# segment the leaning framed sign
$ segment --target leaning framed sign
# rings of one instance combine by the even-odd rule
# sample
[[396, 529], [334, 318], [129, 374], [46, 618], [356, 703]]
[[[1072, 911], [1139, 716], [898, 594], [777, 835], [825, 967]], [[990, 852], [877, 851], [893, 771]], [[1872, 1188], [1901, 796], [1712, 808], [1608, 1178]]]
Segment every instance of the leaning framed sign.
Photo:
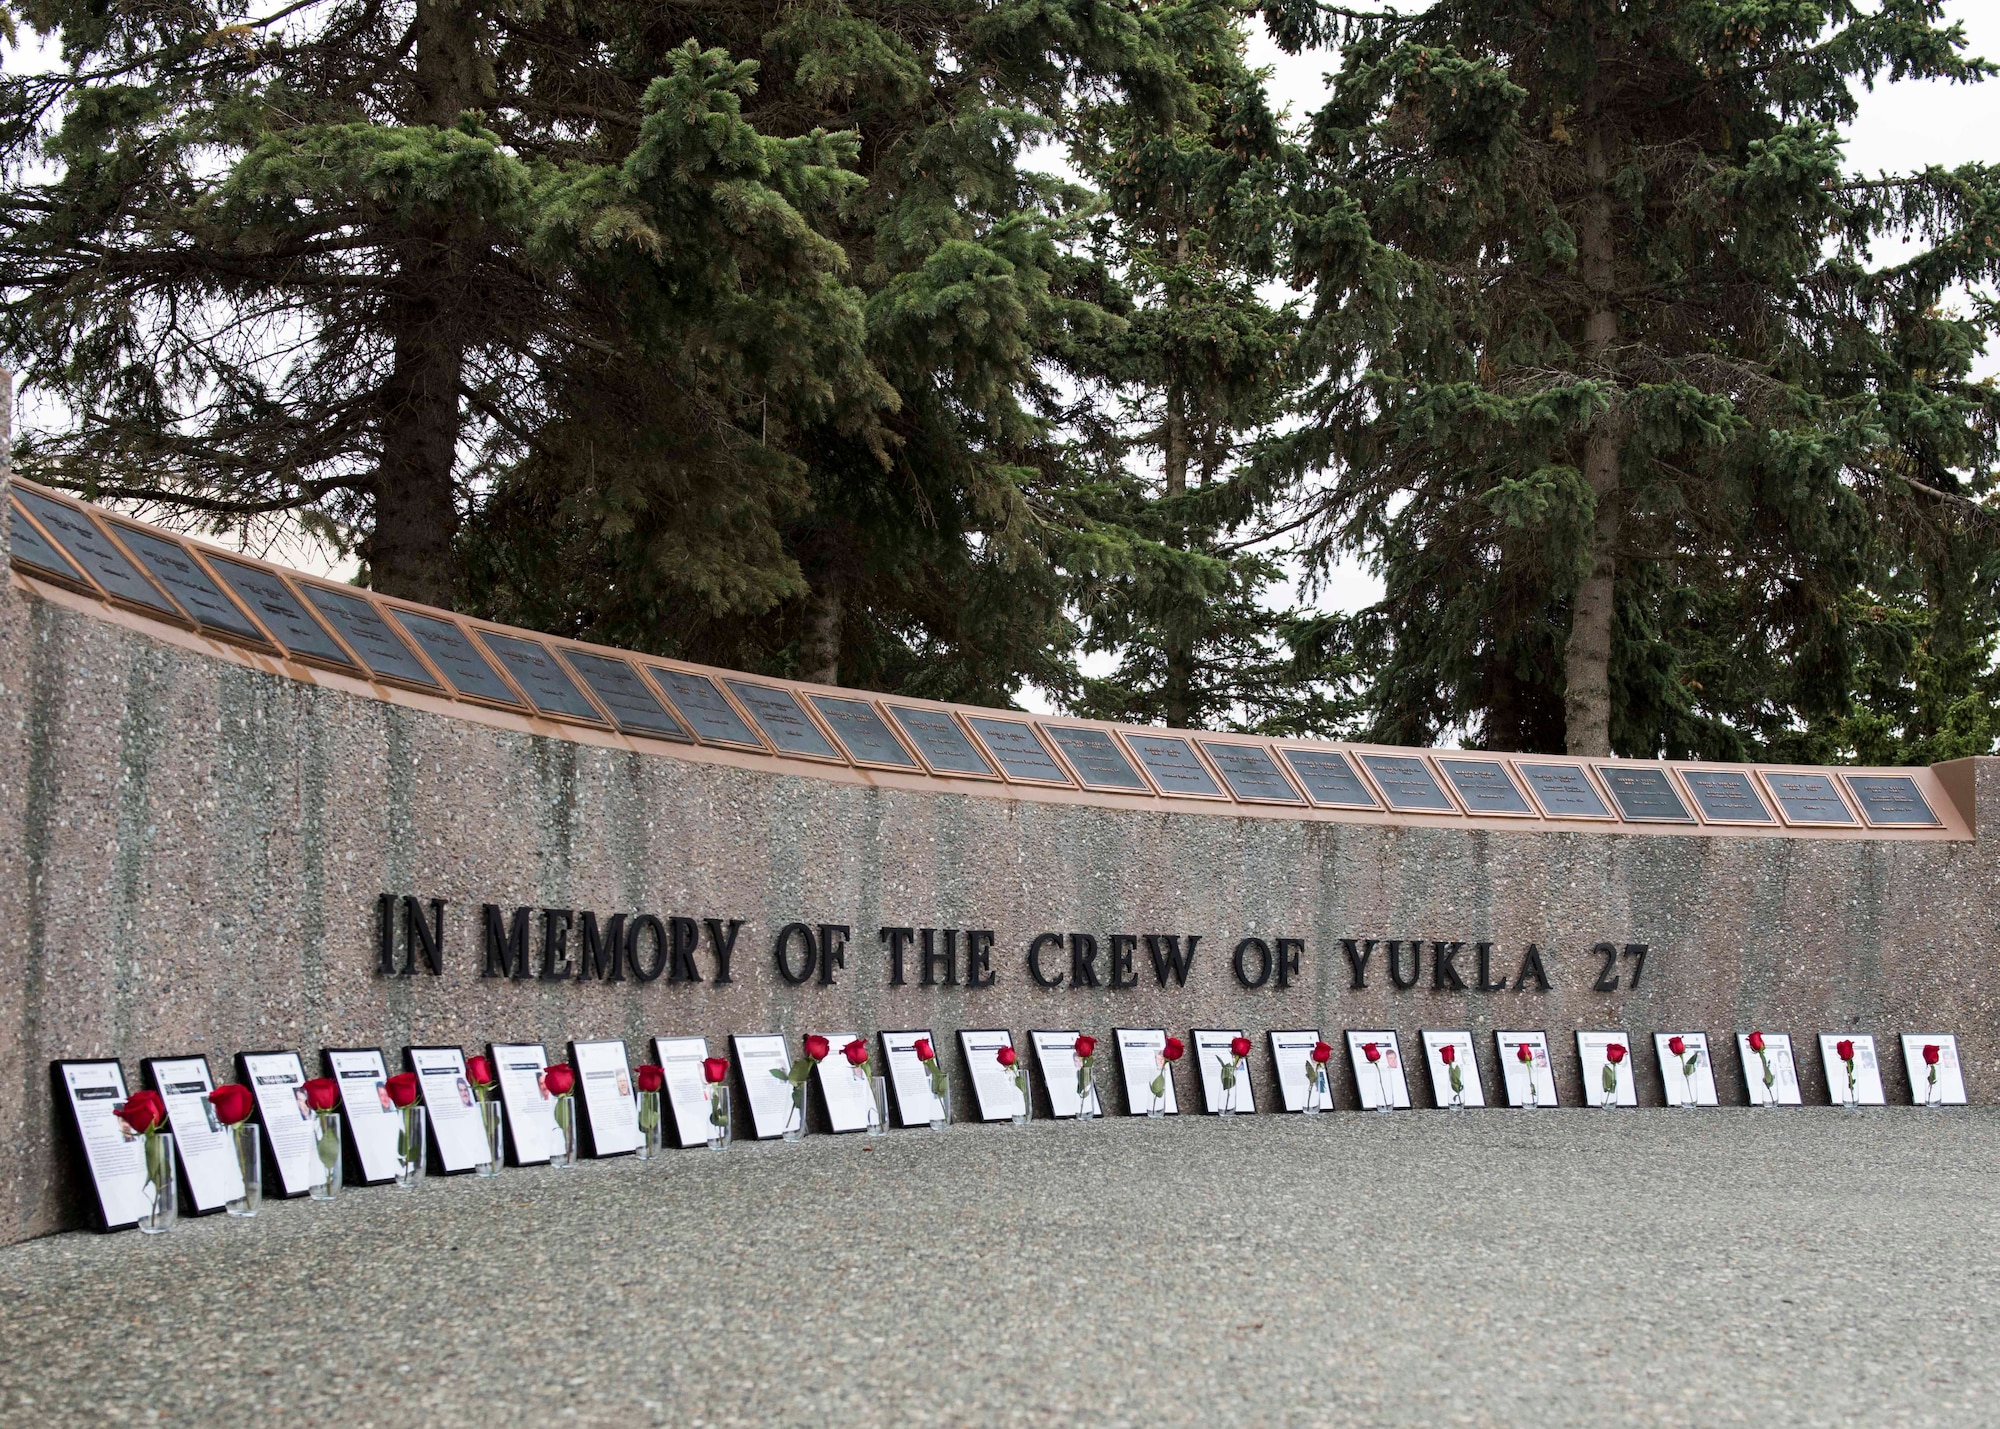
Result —
[[1482, 1082], [1470, 1029], [1419, 1030], [1433, 1094], [1434, 1105], [1441, 1109], [1460, 1109], [1485, 1106]]
[[642, 1144], [627, 1048], [623, 1038], [571, 1041], [568, 1051], [578, 1082], [577, 1106], [582, 1114], [578, 1140], [580, 1154], [593, 1159], [632, 1153]]
[[1326, 1045], [1319, 1029], [1270, 1030], [1267, 1035], [1283, 1109], [1287, 1112], [1316, 1112], [1331, 1109], [1331, 1084], [1330, 1059], [1316, 1060], [1314, 1050]]
[[1788, 1034], [1754, 1031], [1738, 1035], [1739, 1060], [1743, 1071], [1750, 1106], [1801, 1106], [1801, 1091], [1793, 1047]]
[[958, 1038], [970, 1079], [979, 1116], [982, 1121], [995, 1122], [1028, 1115], [1031, 1109], [1026, 1091], [1026, 1068], [1016, 1054], [1011, 1065], [1001, 1062], [1001, 1050], [1015, 1053], [1011, 1032], [1001, 1029], [961, 1029]]
[[301, 1057], [293, 1050], [239, 1052], [236, 1062], [239, 1081], [251, 1089], [262, 1134], [264, 1159], [263, 1196], [290, 1198], [306, 1195], [321, 1175], [312, 1112], [305, 1099], [304, 1084], [306, 1079]]
[[1524, 1109], [1556, 1108], [1559, 1104], [1546, 1030], [1495, 1031], [1495, 1039], [1504, 1089], [1509, 1107]]
[[411, 1046], [404, 1049], [404, 1066], [416, 1075], [429, 1123], [429, 1171], [433, 1174], [459, 1174], [471, 1172], [488, 1159], [485, 1130], [467, 1072], [463, 1050], [455, 1046]]
[[1851, 1033], [1821, 1033], [1818, 1040], [1827, 1081], [1830, 1105], [1881, 1106], [1886, 1104], [1879, 1062], [1872, 1035]]
[[493, 1043], [487, 1051], [497, 1078], [503, 1107], [508, 1164], [516, 1166], [548, 1163], [552, 1152], [562, 1145], [562, 1136], [554, 1117], [554, 1097], [546, 1087], [547, 1053], [543, 1044]]
[[1713, 1107], [1720, 1104], [1706, 1032], [1670, 1033], [1660, 1032], [1653, 1037], [1667, 1107]]
[[752, 1134], [755, 1139], [776, 1139], [783, 1135], [788, 1125], [803, 1118], [804, 1106], [794, 1107], [789, 1077], [791, 1061], [785, 1038], [779, 1033], [731, 1035], [732, 1057], [750, 1116]]
[[1030, 1030], [1029, 1039], [1036, 1056], [1052, 1116], [1061, 1119], [1074, 1119], [1087, 1107], [1092, 1116], [1102, 1115], [1101, 1099], [1094, 1076], [1086, 1075], [1081, 1058], [1077, 1055], [1076, 1044], [1082, 1034], [1073, 1030]]
[[[1114, 1028], [1113, 1039], [1117, 1048], [1128, 1111], [1132, 1115], [1148, 1115], [1156, 1109], [1163, 1115], [1177, 1115], [1178, 1107], [1172, 1067], [1165, 1056], [1167, 1034], [1164, 1029]], [[1156, 1098], [1153, 1090], [1157, 1085], [1160, 1093]]]
[[1360, 1030], [1348, 1029], [1345, 1037], [1360, 1104], [1363, 1110], [1390, 1110], [1409, 1109], [1411, 1102], [1397, 1033], [1390, 1030]]
[[116, 1059], [58, 1060], [50, 1065], [59, 1115], [77, 1158], [88, 1170], [92, 1193], [87, 1199], [89, 1222], [94, 1229], [106, 1232], [134, 1225], [152, 1209], [142, 1146], [137, 1138], [114, 1113], [129, 1097], [122, 1066]]
[[327, 1074], [337, 1082], [343, 1114], [344, 1177], [348, 1184], [381, 1184], [396, 1180], [401, 1121], [387, 1090], [388, 1072], [383, 1054], [379, 1048], [327, 1048], [322, 1054]]
[[1955, 1035], [1946, 1033], [1907, 1033], [1900, 1037], [1914, 1105], [1925, 1106], [1965, 1105], [1967, 1099], [1963, 1076], [1963, 1063], [1958, 1051]]
[[231, 1132], [222, 1124], [208, 1096], [216, 1086], [205, 1055], [142, 1059], [142, 1079], [164, 1099], [181, 1174], [182, 1208], [196, 1215], [212, 1214], [245, 1195], [242, 1171]]

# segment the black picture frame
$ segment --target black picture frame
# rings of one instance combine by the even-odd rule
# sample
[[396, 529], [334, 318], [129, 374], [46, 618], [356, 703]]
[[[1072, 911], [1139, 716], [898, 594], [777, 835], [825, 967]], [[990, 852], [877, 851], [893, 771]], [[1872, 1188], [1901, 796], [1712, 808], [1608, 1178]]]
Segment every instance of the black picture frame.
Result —
[[508, 1079], [503, 1070], [502, 1058], [511, 1052], [524, 1053], [530, 1051], [539, 1054], [543, 1071], [549, 1066], [546, 1045], [538, 1041], [528, 1042], [489, 1042], [486, 1046], [486, 1054], [496, 1080], [496, 1094], [501, 1101], [503, 1121], [503, 1157], [505, 1166], [546, 1165], [550, 1158], [546, 1149], [540, 1155], [528, 1160], [523, 1160], [517, 1137], [518, 1125], [521, 1118], [506, 1091]]
[[[1464, 1108], [1468, 1110], [1488, 1108], [1476, 1048], [1476, 1035], [1470, 1028], [1419, 1028], [1417, 1035], [1416, 1049], [1422, 1057], [1435, 1109], [1447, 1109], [1451, 1099], [1449, 1075], [1439, 1076], [1436, 1049], [1446, 1045], [1464, 1049], [1466, 1061], [1460, 1075], [1465, 1087]], [[1502, 1096], [1506, 1096], [1503, 1073]]]
[[[1509, 1109], [1523, 1109], [1526, 1103], [1516, 1100], [1514, 1087], [1508, 1072], [1509, 1059], [1519, 1059], [1503, 1039], [1515, 1038], [1517, 1047], [1521, 1039], [1538, 1038], [1549, 1068], [1550, 1096], [1545, 1103], [1537, 1102], [1537, 1109], [1561, 1109], [1559, 1086], [1554, 1077], [1554, 1047], [1545, 1029], [1527, 1028], [1493, 1029], [1499, 1073], [1501, 1095]], [[1531, 1065], [1530, 1074], [1531, 1080], [1535, 1069]]]
[[585, 1075], [577, 1054], [578, 1046], [617, 1046], [622, 1059], [628, 1098], [635, 1095], [636, 1079], [628, 1046], [623, 1038], [606, 1038], [572, 1039], [566, 1046], [568, 1061], [576, 1078], [573, 1111], [577, 1118], [577, 1153], [580, 1158], [603, 1159], [635, 1154], [637, 1147], [624, 1147], [607, 1150], [600, 1145], [604, 1129], [597, 1126], [591, 1112], [585, 1088]]
[[[927, 1112], [929, 1095], [928, 1078], [914, 1054], [914, 1043], [918, 1040], [929, 1040], [935, 1056], [942, 1058], [935, 1035], [929, 1028], [881, 1029], [876, 1036], [882, 1060], [882, 1072], [888, 1092], [892, 1116], [891, 1127], [929, 1126], [928, 1114], [913, 1120], [906, 1106], [899, 1081], [891, 1039], [909, 1039], [911, 1060], [917, 1064], [917, 1074], [925, 1079], [926, 1104], [918, 1109]], [[950, 1072], [947, 1063], [946, 1074], [949, 1083]]]
[[[961, 1028], [956, 1035], [979, 1117], [982, 1122], [1008, 1121], [1014, 1114], [1009, 1106], [996, 1106], [989, 1100], [987, 1083], [977, 1070], [976, 1058], [984, 1057], [992, 1061], [998, 1076], [1007, 1078], [1011, 1091], [1012, 1071], [999, 1066], [996, 1054], [999, 1047], [1004, 1045], [1014, 1050], [1018, 1061], [1021, 1052], [1010, 1030], [998, 1028]], [[1026, 1110], [1031, 1120], [1033, 1115], [1033, 1084], [1031, 1078]], [[971, 1039], [981, 1039], [976, 1047]]]
[[[473, 1174], [477, 1169], [476, 1163], [454, 1168], [446, 1163], [437, 1130], [437, 1119], [423, 1085], [423, 1077], [416, 1064], [416, 1054], [422, 1052], [440, 1052], [456, 1054], [459, 1059], [461, 1078], [470, 1090], [470, 1081], [465, 1069], [466, 1055], [462, 1046], [447, 1044], [408, 1044], [402, 1048], [403, 1069], [417, 1076], [419, 1087], [418, 1100], [424, 1106], [428, 1124], [426, 1131], [426, 1166], [428, 1175], [445, 1176]], [[473, 1101], [474, 1114], [478, 1115], [476, 1094]]]
[[[1290, 1058], [1291, 1039], [1310, 1038], [1313, 1045], [1326, 1041], [1322, 1028], [1279, 1028], [1266, 1030], [1266, 1043], [1279, 1096], [1279, 1110], [1286, 1113], [1303, 1114], [1305, 1110], [1305, 1099], [1311, 1085], [1310, 1079], [1311, 1045], [1307, 1046], [1301, 1069], [1302, 1076], [1297, 1096], [1285, 1076], [1285, 1067]], [[1321, 1111], [1334, 1110], [1332, 1094], [1333, 1081], [1329, 1061], [1326, 1079], [1327, 1100]]]
[[[252, 1092], [253, 1114], [260, 1126], [263, 1169], [263, 1196], [268, 1199], [293, 1199], [309, 1195], [310, 1181], [293, 1188], [285, 1175], [285, 1168], [277, 1153], [270, 1118], [256, 1077], [251, 1068], [251, 1059], [270, 1057], [291, 1057], [299, 1075], [299, 1088], [307, 1078], [303, 1059], [295, 1049], [240, 1050], [235, 1056], [234, 1065], [238, 1081]], [[295, 1093], [296, 1102], [304, 1112], [303, 1119], [309, 1124], [312, 1113], [303, 1107], [302, 1093]]]
[[[364, 1164], [355, 1127], [355, 1119], [347, 1105], [346, 1088], [342, 1085], [338, 1105], [342, 1114], [342, 1184], [349, 1186], [364, 1186], [393, 1184], [396, 1178], [393, 1166], [384, 1174], [370, 1177]], [[372, 1054], [379, 1060], [385, 1081], [389, 1073], [387, 1056], [380, 1047], [324, 1047], [321, 1052], [323, 1075], [340, 1083], [340, 1076], [334, 1060], [337, 1056]]]
[[1156, 1052], [1150, 1050], [1143, 1053], [1145, 1065], [1136, 1065], [1128, 1052], [1127, 1037], [1159, 1037], [1161, 1050], [1169, 1034], [1164, 1027], [1113, 1027], [1112, 1038], [1119, 1062], [1121, 1087], [1125, 1095], [1128, 1116], [1145, 1116], [1151, 1108], [1151, 1096], [1147, 1089], [1158, 1070], [1164, 1070], [1166, 1077], [1163, 1115], [1178, 1116], [1178, 1093], [1173, 1063], [1165, 1063], [1162, 1069], [1156, 1069], [1151, 1062]]
[[[1391, 1111], [1406, 1111], [1414, 1109], [1414, 1099], [1408, 1080], [1408, 1057], [1396, 1029], [1376, 1027], [1343, 1028], [1343, 1040], [1357, 1105], [1363, 1111], [1378, 1110], [1370, 1104], [1371, 1095], [1379, 1100], [1386, 1096]], [[1379, 1046], [1386, 1044], [1394, 1054], [1393, 1072], [1398, 1081], [1392, 1086], [1381, 1062], [1367, 1063], [1364, 1048], [1368, 1044], [1360, 1039], [1367, 1039]], [[1364, 1085], [1363, 1066], [1375, 1067], [1374, 1075], [1367, 1079], [1377, 1082], [1372, 1091]]]
[[[743, 1053], [746, 1042], [775, 1040], [788, 1071], [793, 1061], [790, 1046], [781, 1032], [730, 1034], [732, 1068], [744, 1105], [744, 1112], [753, 1140], [774, 1140], [783, 1137], [784, 1120], [767, 1130], [768, 1117], [762, 1115], [750, 1089], [750, 1077]], [[788, 1085], [782, 1092], [784, 1118], [789, 1119], [791, 1093]], [[764, 1058], [760, 1051], [759, 1056], [760, 1065]]]
[[[666, 1127], [671, 1128], [674, 1145], [678, 1150], [706, 1146], [708, 1139], [708, 1125], [705, 1106], [699, 1120], [683, 1121], [683, 1110], [693, 1115], [693, 1108], [683, 1108], [673, 1092], [673, 1078], [669, 1075], [661, 1092]], [[676, 1036], [656, 1035], [651, 1039], [655, 1060], [665, 1071], [676, 1058], [669, 1053], [669, 1044], [695, 1044], [700, 1050], [703, 1062], [710, 1056], [706, 1036], [689, 1034]]]
[[[1187, 1046], [1195, 1061], [1195, 1075], [1201, 1094], [1203, 1115], [1221, 1115], [1219, 1073], [1216, 1073], [1217, 1086], [1211, 1090], [1208, 1071], [1202, 1066], [1203, 1039], [1219, 1037], [1233, 1041], [1236, 1037], [1248, 1037], [1247, 1028], [1190, 1028]], [[1241, 1073], [1242, 1080], [1238, 1094], [1241, 1103], [1233, 1111], [1233, 1115], [1252, 1115], [1257, 1113], [1253, 1074], [1247, 1054]]]
[[50, 1064], [52, 1092], [62, 1133], [74, 1165], [80, 1167], [90, 1183], [88, 1192], [76, 1198], [83, 1203], [85, 1224], [95, 1232], [110, 1233], [137, 1226], [138, 1216], [116, 1220], [95, 1162], [89, 1155], [81, 1117], [67, 1074], [70, 1068], [111, 1068], [116, 1074], [116, 1088], [100, 1095], [94, 1087], [88, 1101], [110, 1100], [114, 1106], [129, 1098], [130, 1090], [121, 1061], [115, 1058], [54, 1059]]
[[[1057, 1082], [1051, 1071], [1042, 1038], [1068, 1039], [1069, 1055], [1074, 1058], [1074, 1040], [1083, 1034], [1080, 1029], [1034, 1028], [1027, 1032], [1029, 1046], [1035, 1057], [1044, 1099], [1050, 1119], [1077, 1119], [1077, 1113], [1064, 1114], [1057, 1111], [1053, 1096], [1053, 1089]], [[1104, 1115], [1102, 1090], [1093, 1077], [1092, 1094], [1097, 1116]], [[1065, 1076], [1073, 1077], [1076, 1070], [1073, 1063], [1061, 1069]]]
[[[183, 1137], [174, 1123], [169, 1109], [169, 1129], [175, 1136], [174, 1154], [177, 1167], [177, 1196], [180, 1214], [191, 1217], [203, 1217], [226, 1211], [227, 1200], [205, 1208], [197, 1203], [183, 1152]], [[141, 1085], [165, 1097], [165, 1087], [158, 1072], [161, 1063], [198, 1062], [203, 1069], [210, 1092], [218, 1085], [206, 1054], [186, 1054], [142, 1058], [140, 1062]], [[221, 1126], [219, 1118], [215, 1118], [217, 1128]]]

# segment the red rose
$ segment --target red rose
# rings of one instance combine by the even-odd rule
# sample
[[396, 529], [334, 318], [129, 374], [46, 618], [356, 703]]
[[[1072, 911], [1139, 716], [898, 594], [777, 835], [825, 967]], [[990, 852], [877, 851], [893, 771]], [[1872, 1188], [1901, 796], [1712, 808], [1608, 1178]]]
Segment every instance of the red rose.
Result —
[[543, 1074], [543, 1082], [546, 1089], [553, 1096], [567, 1095], [573, 1091], [575, 1083], [575, 1074], [568, 1064], [555, 1064], [548, 1067]]
[[1017, 1062], [1017, 1053], [1011, 1045], [1003, 1045], [997, 1049], [996, 1056], [1000, 1066], [1012, 1068]]
[[1606, 1052], [1607, 1061], [1614, 1066], [1620, 1064], [1625, 1058], [1627, 1050], [1623, 1044], [1613, 1043], [1608, 1045]]
[[1524, 1064], [1530, 1064], [1533, 1060], [1532, 1045], [1524, 1042], [1517, 1046], [1517, 1059]]
[[804, 1054], [815, 1063], [822, 1060], [830, 1053], [830, 1044], [826, 1038], [816, 1034], [805, 1036], [803, 1043]]
[[327, 1112], [335, 1110], [339, 1103], [339, 1090], [337, 1082], [330, 1078], [316, 1078], [305, 1081], [302, 1088], [309, 1108], [316, 1112]]
[[406, 1108], [414, 1103], [418, 1094], [418, 1079], [413, 1072], [402, 1072], [388, 1078], [386, 1085], [387, 1092], [393, 1104], [399, 1108]]
[[246, 1087], [236, 1084], [223, 1084], [210, 1093], [208, 1099], [214, 1107], [217, 1117], [223, 1124], [232, 1126], [243, 1122], [250, 1114], [253, 1109], [252, 1095]]
[[467, 1060], [467, 1077], [472, 1084], [482, 1087], [490, 1086], [495, 1082], [488, 1060], [483, 1056], [473, 1056]]
[[1926, 1044], [1922, 1050], [1923, 1061], [1928, 1065], [1934, 1066], [1939, 1063], [1941, 1054], [1939, 1046], [1932, 1044]]
[[1178, 1037], [1168, 1036], [1165, 1040], [1162, 1051], [1163, 1058], [1167, 1061], [1177, 1061], [1185, 1054], [1185, 1045]]
[[1762, 1053], [1766, 1046], [1764, 1035], [1759, 1031], [1752, 1030], [1747, 1039], [1747, 1043], [1752, 1053]]
[[864, 1065], [868, 1059], [868, 1048], [865, 1040], [857, 1037], [844, 1045], [841, 1052], [850, 1065], [857, 1067]]
[[1363, 1054], [1367, 1061], [1374, 1063], [1379, 1062], [1381, 1054], [1376, 1043], [1369, 1042], [1363, 1045]]
[[1440, 1060], [1447, 1066], [1454, 1065], [1456, 1058], [1456, 1045], [1448, 1042], [1440, 1050]]
[[636, 1070], [637, 1087], [640, 1091], [648, 1093], [660, 1091], [664, 1084], [664, 1071], [660, 1066], [651, 1064], [639, 1066]]
[[1239, 1059], [1248, 1056], [1252, 1045], [1248, 1037], [1238, 1036], [1233, 1038], [1230, 1044], [1231, 1055]]
[[1842, 1061], [1852, 1061], [1854, 1057], [1854, 1043], [1850, 1040], [1843, 1039], [1836, 1044], [1836, 1054]]
[[1669, 1038], [1668, 1049], [1675, 1057], [1684, 1056], [1686, 1051], [1684, 1039], [1678, 1035]]
[[930, 1041], [926, 1039], [919, 1039], [914, 1046], [914, 1052], [921, 1062], [928, 1063], [935, 1060], [935, 1052]]
[[707, 1057], [702, 1063], [704, 1079], [708, 1084], [718, 1084], [724, 1081], [727, 1075], [729, 1065], [726, 1059], [718, 1057]]
[[1088, 1035], [1079, 1035], [1074, 1045], [1075, 1054], [1078, 1058], [1086, 1059], [1094, 1055], [1095, 1045], [1095, 1038]]
[[163, 1127], [166, 1119], [166, 1109], [162, 1097], [155, 1091], [141, 1090], [131, 1094], [129, 1099], [114, 1109], [114, 1114], [135, 1133], [143, 1134]]

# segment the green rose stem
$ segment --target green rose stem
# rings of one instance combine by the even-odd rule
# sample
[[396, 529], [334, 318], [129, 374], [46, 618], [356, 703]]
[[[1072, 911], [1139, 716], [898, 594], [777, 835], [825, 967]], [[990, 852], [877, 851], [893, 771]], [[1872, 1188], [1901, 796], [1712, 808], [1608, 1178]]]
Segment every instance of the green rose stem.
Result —
[[572, 1094], [561, 1094], [556, 1097], [552, 1110], [555, 1122], [564, 1135], [566, 1154], [569, 1143], [569, 1135], [572, 1119]]
[[316, 1140], [316, 1148], [323, 1167], [330, 1172], [339, 1157], [339, 1140], [333, 1129], [333, 1112], [321, 1112], [317, 1114], [319, 1123], [319, 1134]]
[[156, 1209], [164, 1192], [167, 1172], [166, 1149], [158, 1127], [143, 1133], [144, 1156], [148, 1180]]

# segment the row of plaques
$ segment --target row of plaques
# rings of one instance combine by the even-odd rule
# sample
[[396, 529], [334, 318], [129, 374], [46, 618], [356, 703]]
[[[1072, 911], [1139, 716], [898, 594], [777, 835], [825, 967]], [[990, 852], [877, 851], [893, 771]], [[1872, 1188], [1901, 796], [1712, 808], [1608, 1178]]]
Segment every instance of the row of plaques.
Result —
[[1510, 756], [1360, 750], [1086, 724], [817, 690], [681, 666], [479, 623], [253, 563], [16, 482], [11, 513], [13, 561], [33, 575], [155, 618], [272, 655], [399, 688], [646, 739], [708, 745], [885, 772], [1135, 796], [1428, 816], [1646, 824], [1937, 830], [1944, 825], [1911, 774], [1698, 766]]
[[[146, 1210], [140, 1142], [114, 1113], [129, 1095], [123, 1064], [113, 1059], [57, 1061], [52, 1070], [66, 1131], [92, 1182], [92, 1225], [109, 1230], [136, 1224]], [[205, 1055], [144, 1058], [140, 1074], [166, 1104], [187, 1212], [209, 1214], [245, 1193], [233, 1141], [208, 1100], [217, 1083]], [[304, 1062], [295, 1050], [238, 1053], [236, 1079], [251, 1090], [263, 1145], [265, 1194], [306, 1195], [318, 1166]], [[917, 1051], [928, 1029], [877, 1033], [879, 1063], [856, 1069], [835, 1053], [818, 1063], [813, 1080], [826, 1127], [835, 1133], [867, 1130], [873, 1104], [868, 1073], [880, 1065], [889, 1089], [892, 1125], [923, 1126], [946, 1116]], [[321, 1073], [339, 1086], [346, 1180], [360, 1186], [394, 1181], [399, 1121], [388, 1093], [389, 1061], [378, 1047], [323, 1049]], [[404, 1070], [415, 1073], [428, 1122], [429, 1172], [446, 1175], [473, 1171], [486, 1157], [485, 1133], [462, 1047], [410, 1046], [402, 1050]], [[624, 1040], [571, 1041], [579, 1155], [605, 1158], [640, 1147], [634, 1072]], [[543, 1164], [562, 1145], [546, 1080], [549, 1056], [540, 1043], [492, 1043], [486, 1050], [502, 1107], [508, 1165]], [[778, 1033], [732, 1035], [731, 1060], [752, 1135], [777, 1138], [797, 1115], [789, 1082], [793, 1044]], [[664, 1074], [663, 1127], [680, 1147], [705, 1144], [710, 1120], [706, 1038], [661, 1036], [650, 1048]], [[1205, 1113], [1258, 1111], [1241, 1029], [1193, 1029], [1186, 1044]], [[998, 1053], [1016, 1044], [1004, 1028], [956, 1034], [981, 1121], [1032, 1115], [1030, 1084], [1023, 1065], [1003, 1066]], [[1357, 1099], [1364, 1110], [1409, 1108], [1413, 1099], [1403, 1047], [1395, 1030], [1349, 1029], [1343, 1036]], [[1027, 1034], [1051, 1117], [1103, 1112], [1098, 1079], [1078, 1055], [1076, 1030], [1035, 1030]], [[1165, 1029], [1118, 1029], [1111, 1036], [1128, 1112], [1179, 1114], [1175, 1076], [1167, 1069]], [[1330, 1067], [1313, 1057], [1323, 1037], [1316, 1028], [1268, 1031], [1269, 1060], [1285, 1112], [1330, 1108]], [[1418, 1034], [1435, 1106], [1483, 1107], [1488, 1103], [1470, 1030], [1424, 1030]], [[1560, 1105], [1549, 1036], [1540, 1030], [1493, 1033], [1507, 1105], [1552, 1108]], [[1872, 1035], [1823, 1033], [1818, 1042], [1831, 1102], [1882, 1106], [1886, 1095]], [[1576, 1040], [1587, 1104], [1637, 1105], [1637, 1077], [1628, 1033], [1579, 1031]], [[1706, 1033], [1655, 1035], [1658, 1071], [1668, 1105], [1716, 1106], [1719, 1097]], [[1904, 1034], [1902, 1049], [1914, 1102], [1942, 1105], [1966, 1102], [1961, 1057], [1952, 1034]], [[1751, 1105], [1800, 1105], [1800, 1078], [1789, 1036], [1765, 1032], [1761, 1052], [1739, 1033], [1739, 1060]], [[1620, 1075], [1605, 1077], [1613, 1045], [1624, 1048]], [[851, 1031], [822, 1033], [836, 1050], [856, 1039]]]

